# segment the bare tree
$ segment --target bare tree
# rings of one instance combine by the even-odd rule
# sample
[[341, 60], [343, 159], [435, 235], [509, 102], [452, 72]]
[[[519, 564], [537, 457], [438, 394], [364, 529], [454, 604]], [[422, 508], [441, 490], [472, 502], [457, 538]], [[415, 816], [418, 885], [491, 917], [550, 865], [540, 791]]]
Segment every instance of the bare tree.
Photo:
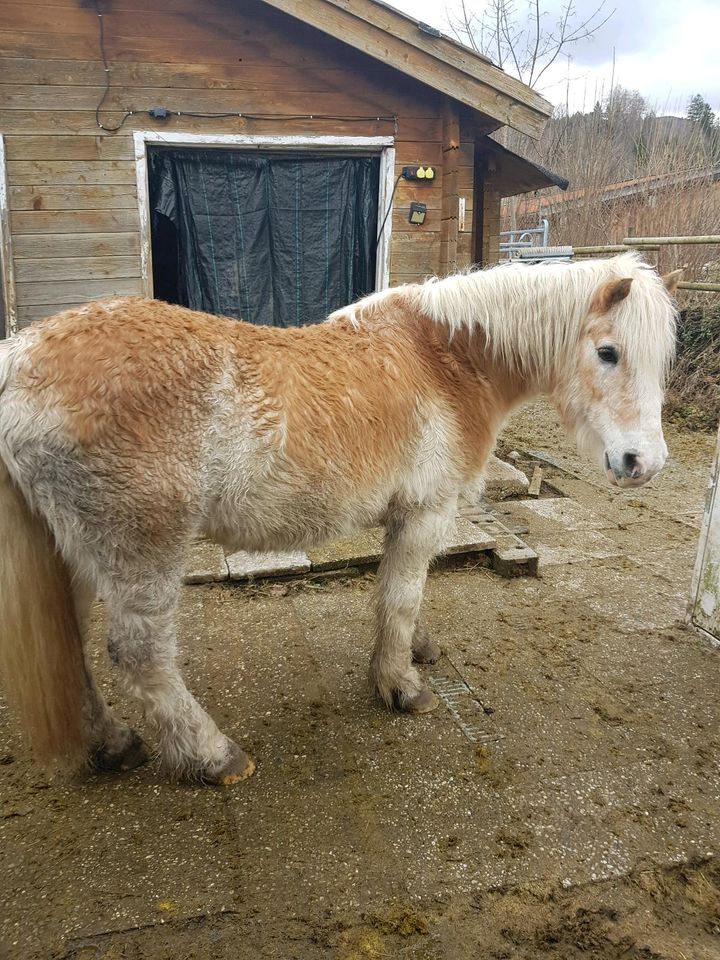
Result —
[[[498, 66], [530, 86], [537, 86], [545, 73], [562, 55], [569, 57], [573, 45], [592, 36], [611, 18], [615, 11], [606, 9], [607, 0], [598, 0], [591, 14], [585, 17], [578, 14], [575, 0], [563, 0], [554, 21], [548, 9], [553, 0], [456, 0], [452, 8], [446, 8], [446, 17], [450, 28], [458, 40], [490, 59]], [[541, 145], [509, 128], [505, 128], [494, 136], [500, 143], [524, 155], [538, 155], [542, 149]], [[510, 202], [512, 227], [515, 226], [516, 199]], [[548, 145], [546, 141], [543, 145], [546, 153]]]
[[542, 0], [487, 0], [483, 2], [460, 0], [459, 6], [447, 12], [449, 25], [457, 39], [492, 60], [495, 64], [531, 86], [537, 86], [542, 77], [561, 55], [567, 55], [574, 44], [592, 36], [610, 19], [615, 11], [606, 9], [606, 0], [602, 0], [588, 17], [580, 17], [574, 0], [566, 0], [555, 21], [549, 24], [550, 14], [543, 6]]

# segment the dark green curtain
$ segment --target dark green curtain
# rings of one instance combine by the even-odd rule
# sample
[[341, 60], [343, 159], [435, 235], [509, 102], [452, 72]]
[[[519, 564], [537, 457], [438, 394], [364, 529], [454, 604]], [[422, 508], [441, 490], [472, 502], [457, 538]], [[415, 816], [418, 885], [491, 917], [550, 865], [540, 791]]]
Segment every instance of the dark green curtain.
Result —
[[342, 158], [313, 155], [253, 154], [221, 149], [208, 150], [156, 148], [149, 151], [149, 181], [152, 224], [155, 296], [200, 310], [244, 319], [257, 324], [295, 326], [322, 321], [330, 312], [375, 289], [375, 269], [379, 157]]

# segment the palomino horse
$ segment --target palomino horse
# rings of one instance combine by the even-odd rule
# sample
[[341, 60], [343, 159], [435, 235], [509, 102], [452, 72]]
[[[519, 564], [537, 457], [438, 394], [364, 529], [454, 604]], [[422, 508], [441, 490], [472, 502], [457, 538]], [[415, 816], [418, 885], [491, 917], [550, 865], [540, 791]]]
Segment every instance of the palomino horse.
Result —
[[161, 754], [171, 770], [212, 783], [231, 783], [252, 774], [254, 763], [215, 724], [187, 689], [176, 665], [175, 613], [187, 544], [201, 534], [233, 550], [264, 551], [305, 548], [366, 525], [385, 524], [385, 552], [377, 578], [377, 609], [371, 678], [384, 703], [407, 712], [427, 712], [437, 704], [413, 664], [440, 654], [417, 621], [428, 563], [443, 546], [461, 489], [478, 482], [503, 420], [519, 402], [546, 393], [614, 485], [642, 485], [660, 470], [667, 456], [660, 420], [664, 376], [673, 352], [675, 313], [671, 299], [678, 275], [663, 279], [630, 252], [610, 260], [536, 266], [510, 265], [383, 291], [335, 313], [323, 324], [297, 329], [263, 328], [143, 299], [113, 299], [70, 308], [0, 345], [0, 642], [4, 679], [40, 755], [86, 755], [105, 769], [128, 769], [147, 758], [141, 738], [112, 714], [91, 675], [83, 649], [83, 633], [93, 597], [105, 600], [109, 654], [128, 691], [140, 698], [159, 739]]

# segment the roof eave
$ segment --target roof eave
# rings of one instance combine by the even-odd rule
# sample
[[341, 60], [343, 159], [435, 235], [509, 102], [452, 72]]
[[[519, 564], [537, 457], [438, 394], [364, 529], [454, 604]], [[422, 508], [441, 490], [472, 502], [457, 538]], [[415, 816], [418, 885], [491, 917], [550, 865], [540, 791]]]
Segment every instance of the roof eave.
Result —
[[567, 179], [544, 168], [515, 153], [489, 137], [482, 137], [477, 142], [477, 146], [484, 152], [494, 157], [496, 162], [495, 181], [502, 198], [557, 186], [562, 190], [566, 190], [570, 184]]
[[529, 87], [504, 72], [473, 51], [443, 36], [437, 37], [421, 29], [419, 23], [377, 0], [262, 0], [267, 4], [428, 85], [451, 98], [496, 121], [538, 139], [552, 111], [552, 105]]

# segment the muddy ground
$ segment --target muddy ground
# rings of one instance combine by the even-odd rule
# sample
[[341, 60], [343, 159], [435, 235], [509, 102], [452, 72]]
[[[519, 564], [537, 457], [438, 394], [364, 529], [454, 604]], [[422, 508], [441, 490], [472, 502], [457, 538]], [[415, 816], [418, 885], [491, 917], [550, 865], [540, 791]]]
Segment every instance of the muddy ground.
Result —
[[[545, 450], [562, 465], [545, 469], [546, 498], [502, 504], [503, 519], [539, 551], [540, 578], [503, 580], [481, 565], [431, 574], [424, 613], [446, 656], [424, 672], [442, 689], [455, 689], [452, 712], [445, 703], [433, 714], [418, 719], [388, 715], [375, 705], [366, 686], [372, 577], [247, 588], [198, 586], [184, 588], [180, 633], [189, 684], [226, 730], [251, 751], [259, 763], [255, 778], [229, 790], [169, 783], [154, 764], [122, 777], [49, 777], [33, 764], [3, 709], [0, 718], [0, 958], [91, 960], [244, 960], [249, 958], [367, 960], [481, 960], [498, 958], [720, 958], [719, 655], [683, 624], [714, 438], [670, 432], [671, 459], [663, 475], [644, 491], [612, 492], [594, 467], [581, 463], [544, 406], [537, 405], [511, 423], [501, 441], [502, 450]], [[97, 608], [93, 633], [98, 670], [118, 711], [143, 728], [136, 707], [116, 694], [102, 647], [102, 610]]]

